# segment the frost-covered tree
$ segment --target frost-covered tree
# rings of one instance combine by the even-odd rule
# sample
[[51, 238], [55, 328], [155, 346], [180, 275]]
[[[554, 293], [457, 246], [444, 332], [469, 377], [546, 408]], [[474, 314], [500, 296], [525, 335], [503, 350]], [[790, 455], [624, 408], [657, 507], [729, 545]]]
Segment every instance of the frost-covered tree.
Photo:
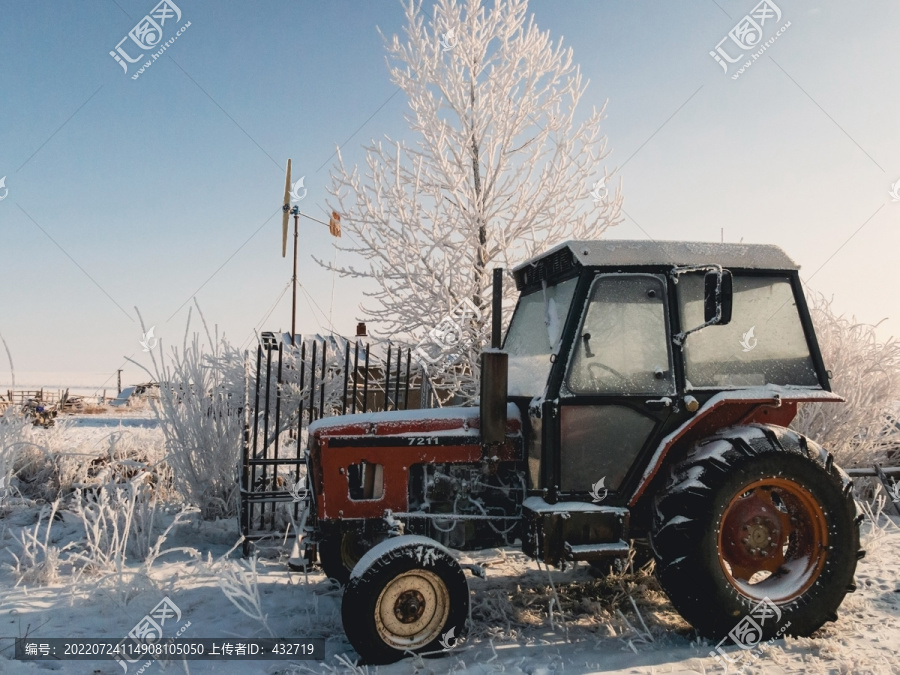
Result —
[[[572, 51], [552, 42], [548, 33], [539, 31], [523, 0], [498, 0], [488, 9], [478, 0], [437, 0], [428, 22], [419, 3], [407, 4], [405, 38], [385, 39], [390, 78], [408, 98], [407, 122], [414, 138], [412, 144], [387, 138], [366, 147], [366, 169], [348, 168], [339, 153], [330, 189], [352, 243], [341, 250], [361, 255], [366, 265], [337, 267], [342, 275], [375, 280], [377, 289], [367, 295], [377, 302], [361, 309], [383, 334], [418, 340], [463, 303], [477, 319], [469, 324], [461, 346], [448, 346], [446, 351], [462, 353], [454, 365], [430, 369], [449, 393], [472, 394], [477, 375], [477, 355], [489, 331], [491, 267], [508, 268], [568, 238], [596, 239], [621, 220], [621, 183], [614, 191], [607, 187], [613, 176], [602, 164], [608, 153], [600, 127], [605, 105], [578, 121], [575, 112], [587, 86], [573, 60]], [[511, 309], [514, 288], [507, 282], [506, 311]]]
[[876, 334], [877, 325], [864, 324], [836, 313], [829, 300], [819, 293], [813, 293], [809, 298], [810, 310], [825, 364], [832, 374], [831, 385], [835, 392], [846, 399], [846, 403], [815, 403], [801, 404], [796, 418], [791, 426], [819, 442], [835, 454], [838, 463], [844, 466], [869, 465], [877, 461], [885, 461], [887, 453], [900, 447], [900, 429], [897, 425], [900, 400], [900, 343], [893, 337], [880, 342]]

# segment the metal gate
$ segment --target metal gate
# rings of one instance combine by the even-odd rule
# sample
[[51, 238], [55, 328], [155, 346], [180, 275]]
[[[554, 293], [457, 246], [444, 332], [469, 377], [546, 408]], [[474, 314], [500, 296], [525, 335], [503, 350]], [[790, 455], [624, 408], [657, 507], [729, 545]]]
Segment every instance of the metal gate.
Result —
[[424, 370], [412, 361], [411, 348], [401, 345], [375, 345], [384, 357], [377, 356], [371, 344], [335, 336], [294, 336], [263, 333], [256, 351], [255, 366], [247, 365], [246, 409], [240, 482], [240, 518], [245, 555], [249, 554], [253, 541], [279, 534], [296, 537], [300, 492], [305, 484], [306, 430], [311, 422], [329, 416], [431, 406], [436, 398]]

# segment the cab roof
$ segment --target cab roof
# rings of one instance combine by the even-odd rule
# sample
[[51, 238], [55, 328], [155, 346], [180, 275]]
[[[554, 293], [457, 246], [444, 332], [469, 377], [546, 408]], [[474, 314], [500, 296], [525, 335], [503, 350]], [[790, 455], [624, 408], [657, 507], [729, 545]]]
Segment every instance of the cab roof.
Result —
[[513, 271], [519, 289], [543, 279], [548, 279], [576, 267], [681, 266], [718, 264], [726, 268], [780, 270], [796, 270], [800, 267], [779, 247], [772, 245], [669, 241], [623, 240], [599, 240], [595, 241], [567, 241], [515, 267]]

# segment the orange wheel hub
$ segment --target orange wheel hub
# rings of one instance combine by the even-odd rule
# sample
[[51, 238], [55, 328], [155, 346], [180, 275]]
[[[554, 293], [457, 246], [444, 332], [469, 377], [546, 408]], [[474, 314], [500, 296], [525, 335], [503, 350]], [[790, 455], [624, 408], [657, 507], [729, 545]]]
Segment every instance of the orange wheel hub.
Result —
[[748, 484], [728, 504], [719, 523], [718, 545], [719, 559], [727, 578], [744, 595], [754, 599], [768, 598], [773, 601], [789, 601], [803, 594], [815, 581], [825, 563], [828, 539], [826, 519], [822, 508], [814, 496], [802, 485], [784, 478], [770, 477]]

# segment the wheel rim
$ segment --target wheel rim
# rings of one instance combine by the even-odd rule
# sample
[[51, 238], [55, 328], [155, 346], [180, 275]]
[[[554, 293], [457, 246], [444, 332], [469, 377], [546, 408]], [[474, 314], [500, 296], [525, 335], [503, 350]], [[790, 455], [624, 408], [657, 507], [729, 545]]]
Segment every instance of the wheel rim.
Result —
[[386, 644], [397, 649], [416, 649], [428, 644], [438, 637], [449, 616], [449, 594], [443, 581], [435, 574], [427, 570], [415, 569], [397, 576], [388, 583], [377, 598], [375, 609], [376, 626], [379, 635]]
[[823, 510], [817, 500], [805, 487], [789, 479], [772, 477], [756, 481], [741, 489], [724, 510], [720, 523], [718, 539], [719, 560], [728, 579], [741, 593], [750, 598], [786, 602], [801, 596], [817, 579], [825, 563], [828, 539], [827, 525]]

